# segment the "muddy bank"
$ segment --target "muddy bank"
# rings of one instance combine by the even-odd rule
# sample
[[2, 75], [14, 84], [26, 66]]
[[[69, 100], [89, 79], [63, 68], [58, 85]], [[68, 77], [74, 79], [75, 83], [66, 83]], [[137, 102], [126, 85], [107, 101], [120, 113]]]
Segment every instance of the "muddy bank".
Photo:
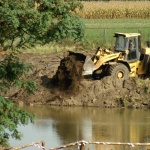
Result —
[[29, 104], [41, 104], [56, 105], [63, 106], [61, 105], [70, 106], [85, 106], [108, 107], [116, 107], [145, 108], [150, 108], [150, 83], [149, 79], [143, 80], [137, 78], [133, 78], [128, 80], [121, 81], [119, 80], [115, 80], [109, 77], [105, 77], [100, 80], [93, 80], [90, 78], [86, 79], [82, 77], [82, 63], [78, 59], [73, 57], [69, 58], [64, 57], [64, 53], [59, 53], [55, 54], [21, 54], [20, 57], [23, 61], [34, 64], [34, 69], [30, 73], [28, 77], [38, 83], [38, 89], [33, 95], [29, 95], [23, 90], [14, 89], [8, 93], [8, 97], [12, 98], [16, 102], [22, 104], [22, 103]]

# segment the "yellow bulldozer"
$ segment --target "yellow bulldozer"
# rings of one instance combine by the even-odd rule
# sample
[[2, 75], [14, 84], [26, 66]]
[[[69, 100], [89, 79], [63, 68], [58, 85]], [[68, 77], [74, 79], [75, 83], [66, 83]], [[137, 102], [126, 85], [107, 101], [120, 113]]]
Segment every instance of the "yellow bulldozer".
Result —
[[150, 76], [150, 41], [147, 41], [147, 47], [143, 48], [141, 46], [141, 34], [139, 33], [114, 33], [114, 37], [116, 38], [115, 45], [113, 51], [102, 47], [99, 47], [96, 52], [95, 55], [91, 58], [87, 56], [84, 63], [83, 68], [83, 74], [84, 76], [88, 75], [92, 75], [94, 79], [95, 78], [100, 78], [104, 76], [112, 76], [113, 78], [122, 79], [127, 79], [130, 77], [140, 76], [147, 77], [145, 76]]

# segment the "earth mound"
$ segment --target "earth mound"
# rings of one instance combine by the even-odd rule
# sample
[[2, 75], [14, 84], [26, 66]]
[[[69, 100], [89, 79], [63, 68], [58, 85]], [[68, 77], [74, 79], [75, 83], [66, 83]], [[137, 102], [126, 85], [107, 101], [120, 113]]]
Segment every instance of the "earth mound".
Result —
[[58, 69], [52, 79], [52, 85], [59, 90], [68, 92], [73, 93], [77, 93], [79, 89], [78, 86], [82, 78], [82, 74], [84, 59], [85, 61], [85, 56], [81, 54], [77, 54], [73, 52], [69, 52], [69, 55], [65, 57], [60, 61], [60, 65], [59, 65]]
[[9, 93], [8, 91], [7, 96], [12, 99], [16, 102], [20, 104], [45, 104], [49, 105], [70, 106], [86, 106], [107, 107], [113, 107], [118, 108], [122, 107], [143, 108], [150, 108], [150, 79], [143, 80], [136, 78], [132, 78], [128, 80], [121, 81], [119, 80], [115, 80], [108, 76], [103, 78], [100, 80], [86, 79], [82, 77], [82, 70], [84, 59], [82, 55], [80, 57], [76, 57], [73, 53], [68, 56], [64, 57], [64, 53], [58, 53], [54, 54], [20, 54], [19, 58], [26, 62], [34, 64], [34, 69], [30, 73], [28, 77], [29, 78], [37, 82], [38, 86], [38, 90], [32, 95], [29, 95], [26, 91], [17, 89], [18, 88], [13, 88]]

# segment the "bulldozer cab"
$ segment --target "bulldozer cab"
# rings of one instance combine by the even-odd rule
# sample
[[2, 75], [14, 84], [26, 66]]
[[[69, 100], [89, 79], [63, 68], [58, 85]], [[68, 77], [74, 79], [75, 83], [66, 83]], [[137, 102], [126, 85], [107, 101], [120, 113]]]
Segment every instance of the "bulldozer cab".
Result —
[[140, 59], [141, 47], [141, 35], [138, 33], [115, 33], [115, 36], [114, 37], [116, 38], [115, 47], [115, 52], [123, 52], [125, 55], [125, 61], [129, 62], [133, 62], [138, 60]]

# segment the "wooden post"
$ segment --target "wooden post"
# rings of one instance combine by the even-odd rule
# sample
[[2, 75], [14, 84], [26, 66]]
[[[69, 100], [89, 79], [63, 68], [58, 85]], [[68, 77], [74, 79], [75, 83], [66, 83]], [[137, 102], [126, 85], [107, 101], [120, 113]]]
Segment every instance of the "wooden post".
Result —
[[104, 38], [104, 43], [106, 43], [106, 29], [104, 29], [104, 37], [103, 40]]
[[84, 143], [81, 143], [80, 148], [80, 150], [84, 150]]
[[41, 141], [42, 145], [44, 148], [41, 149], [45, 150], [45, 142], [43, 141]]

